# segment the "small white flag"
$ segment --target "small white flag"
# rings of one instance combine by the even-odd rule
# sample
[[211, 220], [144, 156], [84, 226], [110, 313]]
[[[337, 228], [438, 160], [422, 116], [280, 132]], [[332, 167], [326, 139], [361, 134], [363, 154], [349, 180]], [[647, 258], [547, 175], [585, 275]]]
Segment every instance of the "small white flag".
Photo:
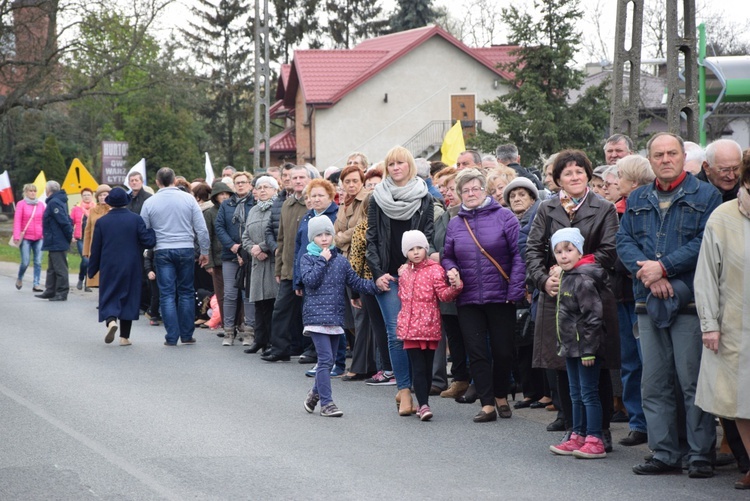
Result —
[[215, 177], [210, 159], [209, 160], [209, 155], [206, 151], [205, 156], [205, 181], [210, 187], [213, 184]]

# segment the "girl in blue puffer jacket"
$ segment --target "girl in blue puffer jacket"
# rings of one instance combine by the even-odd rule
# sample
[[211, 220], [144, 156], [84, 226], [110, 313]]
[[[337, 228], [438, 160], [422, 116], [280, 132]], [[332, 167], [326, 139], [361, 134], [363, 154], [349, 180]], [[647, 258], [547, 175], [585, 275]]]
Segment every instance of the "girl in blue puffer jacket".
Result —
[[320, 400], [321, 404], [321, 415], [327, 417], [339, 417], [343, 414], [332, 401], [330, 374], [339, 342], [339, 336], [344, 334], [344, 313], [347, 306], [346, 286], [362, 294], [374, 295], [380, 292], [373, 281], [360, 278], [353, 270], [347, 259], [333, 247], [334, 226], [330, 219], [324, 215], [310, 218], [308, 225], [308, 237], [310, 242], [307, 246], [307, 253], [301, 256], [300, 263], [301, 280], [304, 286], [303, 320], [304, 334], [311, 337], [318, 355], [318, 362], [315, 375], [315, 383], [305, 399], [304, 406], [307, 412], [312, 413]]

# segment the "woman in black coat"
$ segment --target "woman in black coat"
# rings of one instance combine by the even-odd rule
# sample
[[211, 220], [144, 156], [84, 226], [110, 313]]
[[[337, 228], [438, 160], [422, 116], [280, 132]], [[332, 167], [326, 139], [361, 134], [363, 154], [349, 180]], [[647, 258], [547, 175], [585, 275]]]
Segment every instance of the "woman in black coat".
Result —
[[[141, 293], [141, 256], [144, 249], [153, 247], [156, 243], [154, 229], [147, 229], [142, 217], [126, 209], [131, 197], [120, 187], [112, 189], [105, 202], [113, 209], [97, 221], [94, 232], [87, 276], [92, 277], [98, 272], [102, 273], [99, 297], [99, 322], [106, 321], [107, 332], [104, 343], [111, 343], [118, 328], [118, 318], [120, 330], [120, 346], [130, 346], [129, 339], [132, 321], [138, 319]], [[102, 261], [102, 255], [108, 256]]]

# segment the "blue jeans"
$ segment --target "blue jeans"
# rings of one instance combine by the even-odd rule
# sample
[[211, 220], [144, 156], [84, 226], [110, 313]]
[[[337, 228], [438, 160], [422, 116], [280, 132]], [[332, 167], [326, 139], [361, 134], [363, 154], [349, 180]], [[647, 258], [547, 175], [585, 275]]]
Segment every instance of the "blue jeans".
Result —
[[633, 329], [637, 321], [634, 302], [626, 302], [617, 304], [620, 338], [621, 364], [622, 398], [623, 403], [628, 413], [630, 430], [645, 433], [647, 432], [645, 416], [643, 412], [641, 397], [642, 358], [640, 342], [633, 334]]
[[[694, 401], [703, 347], [700, 322], [697, 314], [678, 314], [671, 327], [664, 329], [656, 328], [647, 314], [637, 314], [643, 356], [642, 391], [642, 403], [647, 422], [649, 448], [654, 451], [654, 458], [673, 466], [680, 465], [683, 454], [678, 435], [678, 406], [684, 406], [687, 434], [689, 464], [700, 460], [709, 460], [710, 454], [715, 445], [716, 433], [713, 416], [700, 409]], [[681, 401], [676, 398], [675, 384], [679, 384], [683, 397]]]
[[312, 332], [308, 332], [311, 337], [316, 349], [318, 358], [314, 384], [312, 390], [314, 393], [318, 393], [320, 397], [321, 405], [325, 406], [332, 403], [331, 372], [334, 362], [334, 356], [340, 343], [340, 338], [345, 337], [342, 335], [329, 335]]
[[165, 337], [168, 344], [176, 344], [180, 339], [184, 342], [189, 341], [193, 337], [195, 316], [194, 265], [194, 248], [185, 248], [183, 249], [164, 249], [155, 251], [155, 257], [156, 277], [159, 289], [161, 314], [167, 333]]
[[81, 262], [79, 271], [79, 275], [78, 277], [79, 281], [83, 281], [86, 277], [87, 270], [88, 264], [89, 259], [83, 256], [82, 249], [83, 251], [83, 239], [79, 239], [76, 241], [78, 253], [81, 257]]
[[411, 388], [411, 367], [407, 352], [403, 348], [403, 342], [397, 338], [397, 317], [401, 307], [401, 302], [398, 296], [398, 282], [394, 281], [390, 283], [390, 291], [384, 293], [376, 296], [379, 305], [385, 322], [388, 341], [388, 349], [394, 374], [397, 384], [398, 390]]
[[[583, 366], [580, 358], [574, 358], [568, 357], [566, 361], [572, 407], [573, 431], [578, 434], [602, 438], [602, 406], [599, 397], [599, 379], [601, 368], [598, 359], [593, 366], [587, 367]], [[584, 430], [584, 414], [586, 423]]]
[[33, 286], [38, 287], [40, 283], [42, 264], [42, 248], [43, 240], [41, 239], [34, 241], [23, 239], [20, 244], [21, 261], [18, 274], [18, 280], [22, 280], [26, 270], [29, 267], [31, 251], [34, 253], [34, 261]]

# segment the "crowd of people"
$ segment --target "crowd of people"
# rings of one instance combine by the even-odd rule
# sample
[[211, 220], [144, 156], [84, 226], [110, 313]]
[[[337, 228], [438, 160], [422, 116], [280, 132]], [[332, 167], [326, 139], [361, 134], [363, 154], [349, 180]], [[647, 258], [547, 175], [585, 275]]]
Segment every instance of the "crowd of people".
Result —
[[[515, 407], [558, 411], [546, 430], [565, 432], [563, 439], [550, 447], [551, 453], [589, 459], [605, 457], [613, 448], [610, 423], [627, 421], [630, 431], [621, 446], [648, 445], [653, 454], [632, 469], [638, 476], [678, 473], [687, 468], [690, 478], [711, 478], [715, 466], [734, 461], [744, 475], [734, 487], [750, 490], [750, 398], [741, 389], [749, 381], [750, 328], [742, 312], [750, 275], [743, 273], [750, 241], [750, 151], [725, 138], [703, 149], [671, 133], [659, 133], [650, 138], [642, 157], [629, 137], [618, 133], [604, 141], [605, 165], [594, 167], [584, 151], [568, 149], [551, 154], [540, 171], [523, 167], [515, 144], [501, 145], [493, 156], [465, 150], [452, 166], [413, 157], [407, 149], [396, 146], [375, 166], [361, 153], [351, 154], [344, 168], [328, 168], [323, 176], [311, 165], [284, 164], [256, 177], [228, 166], [210, 187], [202, 178], [190, 182], [166, 167], [156, 173], [157, 192], [150, 193], [139, 173], [129, 175], [128, 188], [103, 186], [81, 193], [81, 202], [68, 212], [67, 195], [54, 180], [46, 184], [46, 203], [38, 201], [35, 186], [27, 185], [16, 213], [13, 236], [21, 251], [17, 290], [34, 253], [33, 289], [40, 298], [64, 302], [69, 292], [67, 253], [74, 242], [82, 258], [77, 289], [99, 288], [99, 321], [105, 324], [105, 340], [129, 347], [132, 324], [143, 312], [153, 326], [164, 322], [166, 346], [194, 344], [196, 324], [212, 325], [224, 346], [244, 345], [244, 352], [270, 363], [298, 360], [315, 366], [304, 374], [315, 380], [303, 403], [311, 414], [320, 402], [322, 416], [338, 417], [344, 414], [334, 402], [331, 379], [395, 387], [398, 415], [431, 420], [430, 395], [482, 406], [472, 421], [482, 423], [511, 418]], [[41, 289], [41, 253], [50, 252], [45, 288]], [[724, 429], [722, 444], [716, 445], [716, 418]], [[211, 322], [199, 319], [211, 304]], [[523, 394], [511, 407], [507, 397]]]

